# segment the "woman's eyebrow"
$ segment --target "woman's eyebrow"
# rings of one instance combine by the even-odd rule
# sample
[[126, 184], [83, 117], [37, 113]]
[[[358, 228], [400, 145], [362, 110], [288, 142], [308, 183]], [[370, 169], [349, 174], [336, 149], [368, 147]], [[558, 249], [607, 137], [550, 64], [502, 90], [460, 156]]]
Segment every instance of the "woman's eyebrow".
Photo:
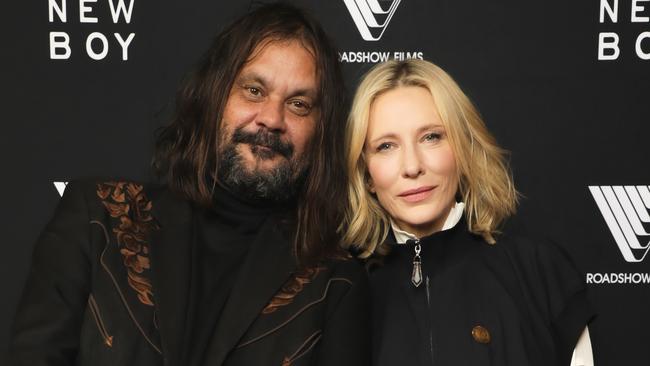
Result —
[[383, 134], [369, 141], [370, 144], [373, 144], [380, 140], [387, 138], [397, 138], [397, 135], [394, 133], [385, 133], [387, 134]]
[[[383, 134], [368, 141], [369, 144], [374, 144], [380, 140], [388, 138], [397, 138], [397, 134], [393, 132], [390, 132]], [[439, 128], [443, 128], [444, 130], [444, 125], [436, 123], [432, 123], [423, 126], [417, 129], [417, 133], [421, 133], [421, 132], [429, 130]]]
[[444, 125], [440, 124], [432, 123], [430, 124], [428, 124], [419, 128], [418, 128], [417, 132], [420, 133], [424, 131], [433, 129], [438, 128], [443, 128], [444, 130]]

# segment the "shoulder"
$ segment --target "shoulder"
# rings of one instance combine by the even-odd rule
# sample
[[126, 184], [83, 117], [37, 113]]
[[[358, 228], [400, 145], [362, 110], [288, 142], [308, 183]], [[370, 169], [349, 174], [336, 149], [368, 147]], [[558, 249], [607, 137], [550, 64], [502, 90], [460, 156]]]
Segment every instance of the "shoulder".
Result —
[[326, 263], [328, 270], [328, 274], [322, 278], [323, 292], [323, 297], [326, 302], [326, 314], [329, 314], [328, 318], [334, 314], [351, 314], [356, 316], [367, 307], [370, 296], [370, 288], [367, 273], [359, 261], [354, 258], [333, 260]]
[[534, 308], [554, 331], [558, 336], [557, 344], [560, 357], [568, 363], [572, 352], [578, 338], [584, 328], [596, 314], [590, 302], [584, 274], [579, 268], [564, 246], [548, 238], [541, 236], [517, 234], [503, 237], [502, 241], [497, 241], [508, 254], [516, 270], [515, 276], [523, 286], [523, 291], [528, 299], [536, 304]]
[[64, 201], [73, 201], [79, 204], [85, 204], [91, 213], [99, 209], [101, 210], [115, 208], [113, 205], [130, 204], [148, 204], [159, 199], [169, 193], [168, 187], [159, 183], [142, 182], [131, 180], [100, 177], [90, 177], [72, 180], [67, 183], [62, 199]]
[[332, 278], [338, 278], [346, 280], [351, 284], [367, 281], [367, 274], [361, 262], [355, 258], [349, 258], [339, 259], [327, 261], [325, 264], [329, 269], [331, 279]]
[[150, 182], [143, 182], [134, 180], [103, 177], [85, 177], [72, 180], [66, 183], [64, 195], [73, 195], [77, 196], [81, 195], [88, 199], [91, 199], [96, 197], [105, 198], [112, 194], [118, 196], [123, 194], [132, 197], [141, 194], [157, 196], [168, 190], [167, 186], [162, 184]]
[[339, 298], [344, 296], [352, 290], [360, 288], [365, 289], [368, 285], [368, 280], [367, 275], [362, 265], [353, 257], [348, 259], [332, 259], [324, 261], [316, 265], [299, 269], [293, 273], [288, 282], [293, 287], [299, 284], [305, 284], [312, 283], [311, 287], [315, 291], [321, 293], [323, 298]]
[[130, 197], [140, 194], [152, 195], [156, 196], [168, 190], [167, 186], [162, 184], [150, 182], [144, 182], [135, 180], [103, 177], [85, 177], [72, 180], [66, 183], [65, 194], [82, 194], [88, 197], [108, 197], [109, 194], [119, 195], [124, 194]]
[[518, 234], [514, 235], [505, 235], [496, 245], [501, 247], [508, 257], [516, 276], [532, 297], [537, 299], [537, 303], [548, 306], [548, 316], [552, 319], [556, 319], [563, 313], [567, 313], [567, 308], [576, 307], [580, 309], [575, 312], [588, 313], [586, 295], [587, 288], [585, 282], [583, 273], [576, 264], [574, 260], [564, 247], [552, 240], [543, 236], [527, 234]]
[[369, 287], [367, 274], [360, 262], [354, 258], [340, 259], [330, 260], [323, 262], [318, 266], [306, 270], [309, 274], [310, 270], [316, 285], [315, 288], [320, 288], [320, 292], [323, 298], [327, 298], [329, 302], [333, 302], [338, 303], [339, 300], [348, 297], [366, 296]]
[[512, 234], [503, 234], [493, 247], [501, 252], [503, 259], [509, 263], [511, 268], [515, 269], [516, 275], [530, 285], [543, 285], [552, 291], [557, 290], [567, 293], [572, 293], [584, 290], [585, 286], [582, 273], [567, 250], [557, 242], [547, 237], [533, 233], [520, 232]]
[[565, 248], [555, 241], [545, 236], [519, 232], [512, 234], [506, 233], [499, 238], [494, 246], [505, 253], [509, 259], [521, 267], [529, 270], [546, 271], [552, 270], [566, 272], [571, 272], [572, 275], [577, 273], [577, 266]]
[[313, 266], [303, 267], [294, 271], [281, 288], [273, 297], [263, 310], [262, 314], [291, 312], [291, 309], [304, 309], [317, 306], [323, 308], [328, 317], [337, 311], [342, 304], [367, 301], [367, 280], [364, 269], [353, 259], [348, 260], [328, 260]]

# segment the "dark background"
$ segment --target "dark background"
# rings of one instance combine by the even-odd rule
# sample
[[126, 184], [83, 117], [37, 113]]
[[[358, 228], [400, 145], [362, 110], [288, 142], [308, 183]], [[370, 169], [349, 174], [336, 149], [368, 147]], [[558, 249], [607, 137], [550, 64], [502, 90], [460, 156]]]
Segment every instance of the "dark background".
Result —
[[[341, 52], [358, 51], [422, 52], [425, 58], [448, 70], [477, 105], [500, 144], [511, 152], [515, 180], [524, 197], [516, 223], [559, 241], [584, 272], [650, 272], [650, 260], [630, 264], [624, 260], [589, 191], [588, 185], [650, 185], [650, 171], [647, 167], [650, 101], [650, 60], [642, 60], [635, 53], [636, 36], [650, 29], [649, 22], [631, 23], [631, 1], [621, 1], [617, 22], [599, 22], [600, 1], [504, 1], [402, 0], [380, 41], [363, 41], [343, 1], [292, 1], [310, 9], [331, 35]], [[107, 0], [88, 4], [99, 23], [91, 24], [79, 22], [79, 1], [67, 0], [68, 22], [48, 22], [48, 0], [3, 3], [1, 67], [3, 123], [1, 137], [2, 186], [0, 287], [5, 295], [0, 308], [0, 347], [6, 348], [11, 320], [25, 279], [34, 242], [60, 197], [52, 182], [87, 176], [108, 176], [148, 180], [154, 130], [168, 121], [177, 85], [207, 47], [213, 35], [234, 18], [248, 11], [250, 1], [134, 0], [132, 22], [113, 24]], [[646, 333], [650, 325], [650, 291], [647, 284], [590, 284], [592, 300], [599, 315], [590, 327], [596, 365], [650, 364]], [[53, 30], [70, 34], [72, 55], [69, 60], [50, 60], [49, 33]], [[598, 61], [598, 33], [615, 31], [619, 36], [620, 56], [616, 60]], [[107, 58], [96, 62], [85, 54], [85, 38], [92, 32], [101, 32], [110, 40]], [[344, 70], [350, 91], [371, 64], [344, 63]], [[133, 31], [136, 35], [129, 48], [129, 59], [123, 62], [121, 49], [112, 34], [118, 32], [125, 38]], [[650, 38], [641, 45], [650, 54]], [[639, 16], [650, 16], [650, 5]], [[391, 1], [380, 1], [386, 8]]]

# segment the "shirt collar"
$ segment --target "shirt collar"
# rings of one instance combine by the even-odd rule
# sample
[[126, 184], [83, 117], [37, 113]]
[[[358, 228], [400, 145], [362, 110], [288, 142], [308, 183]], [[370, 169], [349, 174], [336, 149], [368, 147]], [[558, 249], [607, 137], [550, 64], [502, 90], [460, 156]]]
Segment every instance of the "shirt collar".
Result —
[[[450, 210], [441, 230], [444, 231], [452, 228], [459, 222], [462, 217], [464, 210], [465, 204], [462, 202], [456, 202], [454, 206]], [[397, 243], [401, 244], [405, 243], [408, 239], [414, 240], [418, 240], [419, 238], [413, 234], [406, 231], [400, 229], [397, 225], [394, 220], [391, 219], [391, 227]]]

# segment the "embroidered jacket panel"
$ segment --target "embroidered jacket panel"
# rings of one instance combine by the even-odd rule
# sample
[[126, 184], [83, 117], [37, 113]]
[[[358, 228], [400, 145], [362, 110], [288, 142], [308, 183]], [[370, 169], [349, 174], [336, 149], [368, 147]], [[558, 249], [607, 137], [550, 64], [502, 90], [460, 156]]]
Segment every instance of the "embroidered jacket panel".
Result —
[[[194, 261], [190, 245], [192, 205], [163, 186], [121, 181], [77, 181], [69, 183], [52, 219], [42, 232], [35, 246], [29, 275], [13, 325], [9, 356], [9, 365], [186, 365], [188, 346], [185, 342], [192, 330], [187, 327], [189, 304], [201, 300], [192, 298], [191, 283]], [[220, 316], [205, 363], [212, 365], [291, 364], [362, 365], [369, 363], [368, 320], [367, 302], [369, 298], [367, 278], [361, 266], [353, 260], [326, 261], [317, 267], [300, 270], [296, 268], [289, 242], [273, 220], [263, 224], [260, 240], [253, 244], [235, 277], [231, 293]]]

